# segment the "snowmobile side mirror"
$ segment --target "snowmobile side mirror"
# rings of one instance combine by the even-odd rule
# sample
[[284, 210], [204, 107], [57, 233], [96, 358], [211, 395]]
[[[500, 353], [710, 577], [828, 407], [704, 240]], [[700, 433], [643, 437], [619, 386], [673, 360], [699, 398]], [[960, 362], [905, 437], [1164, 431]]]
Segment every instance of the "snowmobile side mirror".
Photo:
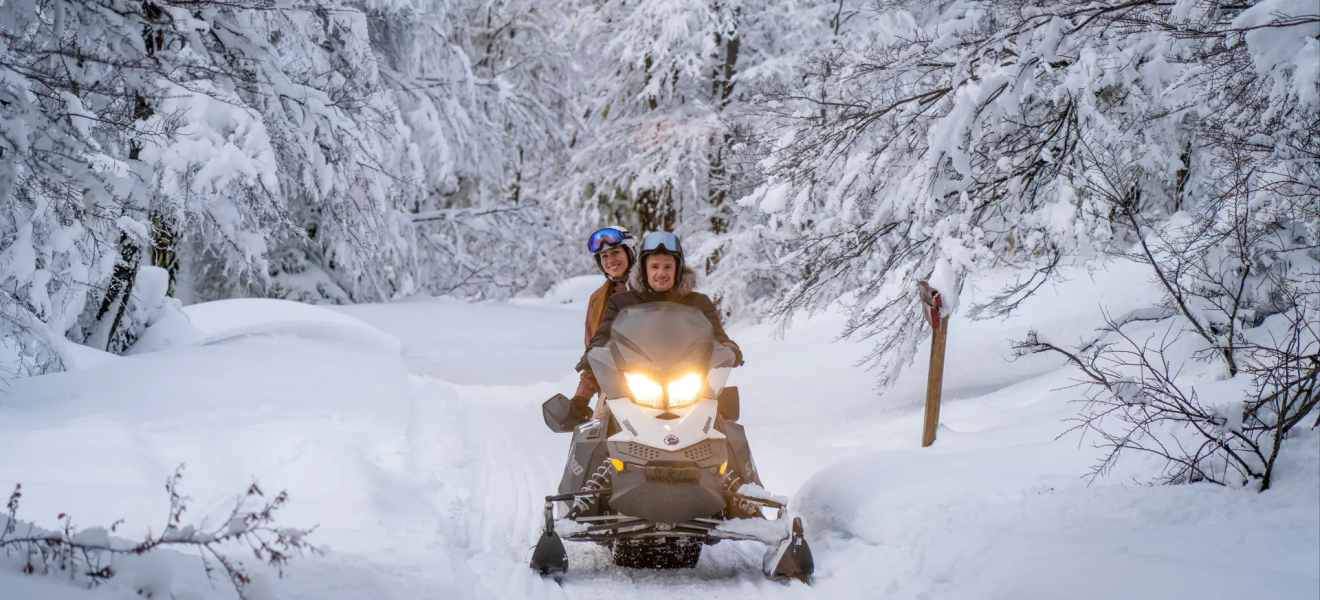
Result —
[[735, 386], [726, 386], [720, 392], [717, 399], [718, 405], [718, 414], [724, 419], [730, 421], [737, 421], [740, 414], [740, 400], [738, 388]]
[[571, 432], [581, 422], [572, 415], [571, 408], [572, 404], [570, 399], [561, 394], [557, 394], [542, 404], [543, 418], [548, 428], [552, 431], [558, 433]]

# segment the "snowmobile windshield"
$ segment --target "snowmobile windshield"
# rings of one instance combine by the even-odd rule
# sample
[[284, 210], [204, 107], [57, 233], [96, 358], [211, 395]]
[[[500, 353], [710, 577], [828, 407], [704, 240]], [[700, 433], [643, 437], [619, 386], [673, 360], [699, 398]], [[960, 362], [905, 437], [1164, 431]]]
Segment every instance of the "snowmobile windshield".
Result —
[[628, 397], [623, 373], [639, 373], [664, 381], [694, 372], [704, 376], [714, 367], [723, 367], [732, 362], [732, 352], [715, 342], [712, 326], [700, 310], [681, 304], [669, 302], [653, 302], [626, 307], [619, 312], [612, 324], [610, 344], [604, 348], [593, 349], [588, 355], [593, 371], [606, 397], [611, 398]]

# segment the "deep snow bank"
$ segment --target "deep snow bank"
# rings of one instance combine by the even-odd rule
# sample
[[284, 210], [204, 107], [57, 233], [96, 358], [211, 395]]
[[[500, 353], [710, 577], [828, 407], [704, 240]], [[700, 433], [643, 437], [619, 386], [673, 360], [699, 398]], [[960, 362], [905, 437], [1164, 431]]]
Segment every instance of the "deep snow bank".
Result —
[[[397, 340], [348, 317], [322, 309], [274, 301], [236, 301], [191, 307], [189, 312], [209, 336], [200, 343], [126, 358], [80, 370], [14, 381], [0, 399], [0, 483], [24, 483], [23, 517], [49, 527], [56, 512], [68, 512], [83, 526], [106, 525], [124, 517], [119, 534], [131, 539], [161, 526], [169, 503], [160, 486], [177, 465], [187, 463], [183, 488], [194, 500], [189, 519], [217, 519], [255, 478], [270, 492], [288, 489], [293, 500], [281, 519], [293, 526], [319, 526], [314, 541], [333, 550], [371, 550], [392, 536], [405, 541], [435, 522], [428, 508], [416, 502], [407, 441], [412, 382], [398, 355]], [[210, 591], [210, 584], [183, 576], [180, 590]], [[188, 560], [188, 570], [201, 575], [195, 559]]]
[[1262, 494], [1208, 485], [1150, 487], [1103, 479], [1090, 486], [1077, 476], [1087, 465], [1075, 454], [1060, 451], [1048, 421], [1037, 421], [1036, 443], [1005, 443], [994, 436], [958, 435], [946, 427], [940, 434], [956, 443], [939, 451], [901, 450], [873, 453], [832, 465], [807, 482], [794, 500], [822, 552], [820, 578], [845, 578], [849, 570], [872, 568], [878, 597], [893, 598], [1109, 600], [1115, 598], [1263, 598], [1301, 600], [1320, 597], [1320, 531], [1317, 432], [1308, 430], [1290, 442], [1293, 459], [1286, 468], [1287, 483]]

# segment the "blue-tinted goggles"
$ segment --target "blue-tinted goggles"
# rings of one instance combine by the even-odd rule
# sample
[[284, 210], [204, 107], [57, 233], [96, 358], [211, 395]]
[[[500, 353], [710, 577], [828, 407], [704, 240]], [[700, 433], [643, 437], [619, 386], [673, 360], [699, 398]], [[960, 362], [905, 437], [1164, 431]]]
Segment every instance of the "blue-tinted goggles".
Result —
[[614, 228], [604, 228], [593, 233], [590, 237], [588, 243], [588, 248], [590, 253], [594, 254], [607, 247], [613, 247], [623, 244], [625, 240], [633, 239], [631, 233]]
[[656, 231], [645, 234], [642, 243], [642, 252], [655, 251], [653, 250], [663, 249], [668, 252], [683, 255], [682, 246], [677, 236], [670, 232], [662, 231]]

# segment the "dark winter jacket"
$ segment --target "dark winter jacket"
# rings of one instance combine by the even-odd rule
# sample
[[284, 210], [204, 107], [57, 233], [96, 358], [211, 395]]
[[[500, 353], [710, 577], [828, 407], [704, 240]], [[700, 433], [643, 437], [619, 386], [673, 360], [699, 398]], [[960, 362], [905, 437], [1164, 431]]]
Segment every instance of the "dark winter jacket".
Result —
[[[600, 324], [587, 347], [587, 352], [593, 348], [606, 346], [610, 339], [612, 322], [623, 308], [645, 303], [662, 301], [679, 303], [701, 310], [712, 325], [715, 340], [726, 346], [735, 353], [737, 363], [742, 363], [742, 354], [738, 345], [729, 338], [723, 328], [717, 308], [709, 297], [702, 293], [693, 291], [695, 283], [695, 273], [689, 268], [685, 267], [677, 284], [668, 292], [662, 293], [651, 291], [645, 282], [643, 269], [637, 268], [632, 270], [629, 280], [630, 291], [613, 294], [610, 298]], [[590, 367], [585, 352], [577, 366], [578, 371], [589, 371]]]

